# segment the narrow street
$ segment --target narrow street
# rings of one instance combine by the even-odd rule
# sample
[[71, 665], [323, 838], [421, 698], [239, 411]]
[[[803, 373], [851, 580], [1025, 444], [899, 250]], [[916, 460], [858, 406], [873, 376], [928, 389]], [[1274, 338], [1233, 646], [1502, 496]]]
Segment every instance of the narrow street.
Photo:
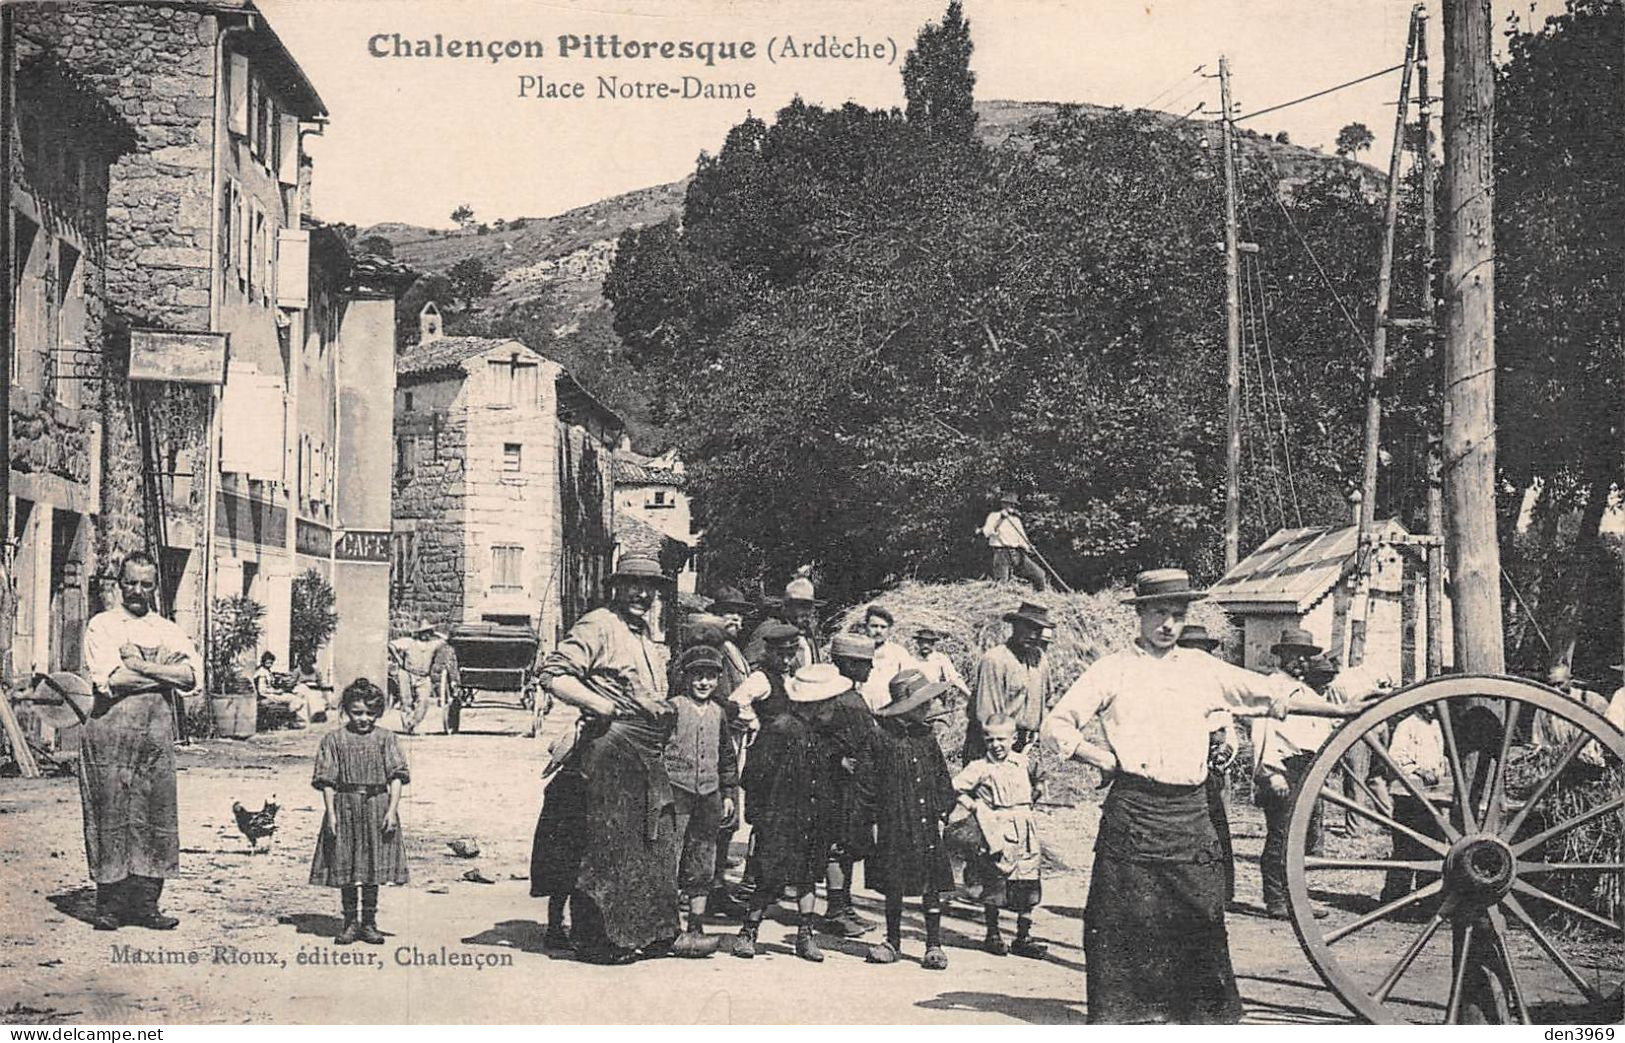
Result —
[[[85, 874], [78, 792], [72, 778], [0, 781], [0, 878], [9, 915], [0, 930], [0, 1007], [9, 1020], [96, 1023], [254, 1023], [615, 1022], [1080, 1023], [1085, 1017], [1081, 919], [1087, 874], [1078, 868], [1050, 873], [1035, 926], [1051, 953], [1043, 963], [982, 953], [980, 913], [960, 907], [944, 923], [951, 967], [941, 974], [920, 969], [921, 929], [917, 912], [905, 920], [905, 962], [889, 967], [866, 965], [861, 944], [825, 939], [826, 963], [811, 966], [789, 954], [790, 927], [764, 926], [765, 955], [749, 963], [720, 954], [703, 961], [668, 960], [607, 969], [555, 958], [541, 949], [545, 902], [528, 896], [528, 858], [548, 740], [568, 726], [568, 710], [552, 714], [541, 739], [524, 738], [525, 715], [515, 709], [483, 704], [465, 713], [463, 734], [406, 738], [413, 776], [403, 813], [413, 882], [382, 892], [379, 923], [391, 939], [382, 947], [331, 945], [340, 924], [337, 893], [305, 884], [321, 806], [308, 777], [320, 729], [267, 733], [245, 742], [213, 740], [179, 751], [182, 873], [165, 891], [165, 908], [183, 920], [175, 932], [93, 932], [88, 923], [94, 893]], [[1243, 913], [1230, 916], [1232, 948], [1248, 1022], [1347, 1022], [1350, 1016], [1310, 968], [1290, 924]], [[1243, 903], [1256, 904], [1262, 820], [1255, 808], [1239, 800], [1232, 809]], [[1087, 807], [1048, 818], [1049, 840], [1069, 865], [1085, 867], [1097, 810]], [[252, 856], [230, 813], [234, 799], [254, 809], [273, 794], [282, 806], [270, 852]], [[1382, 922], [1347, 943], [1382, 973], [1404, 942], [1403, 927]], [[448, 851], [448, 840], [477, 838], [481, 855], [465, 860]], [[171, 962], [121, 962], [124, 945]], [[860, 909], [879, 922], [879, 902], [859, 888]], [[1446, 971], [1447, 947], [1438, 950], [1432, 972]], [[475, 868], [493, 883], [463, 880]]]

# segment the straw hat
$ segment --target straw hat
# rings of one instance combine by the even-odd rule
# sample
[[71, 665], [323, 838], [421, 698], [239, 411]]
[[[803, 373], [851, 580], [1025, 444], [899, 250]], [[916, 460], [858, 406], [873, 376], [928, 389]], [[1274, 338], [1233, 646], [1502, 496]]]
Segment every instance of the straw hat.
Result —
[[953, 690], [953, 685], [941, 682], [931, 682], [920, 670], [908, 669], [900, 672], [891, 679], [888, 689], [890, 702], [874, 711], [877, 716], [890, 717], [901, 715]]
[[861, 634], [846, 632], [836, 633], [830, 642], [830, 656], [864, 660], [872, 660], [875, 652], [875, 642], [870, 638]]
[[1206, 593], [1192, 588], [1189, 574], [1185, 569], [1165, 568], [1144, 571], [1138, 574], [1135, 581], [1134, 596], [1124, 599], [1123, 604], [1144, 604], [1171, 601], [1188, 602], [1205, 599]]
[[658, 561], [652, 557], [640, 554], [627, 554], [622, 556], [611, 575], [610, 580], [631, 579], [638, 579], [672, 583], [672, 578], [664, 573]]
[[1052, 628], [1054, 624], [1047, 608], [1033, 603], [1023, 603], [1015, 610], [1004, 614], [1003, 619], [1006, 623], [1025, 622], [1039, 629]]
[[788, 699], [793, 702], [817, 702], [830, 699], [852, 688], [851, 680], [842, 675], [833, 664], [819, 663], [800, 667], [785, 686]]

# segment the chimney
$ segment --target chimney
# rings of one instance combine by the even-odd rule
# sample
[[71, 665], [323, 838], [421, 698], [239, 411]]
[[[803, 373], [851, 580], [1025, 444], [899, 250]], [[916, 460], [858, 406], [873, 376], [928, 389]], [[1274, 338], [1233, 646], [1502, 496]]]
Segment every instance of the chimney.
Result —
[[442, 322], [440, 313], [436, 304], [432, 300], [426, 302], [419, 315], [420, 336], [419, 343], [427, 343], [439, 339], [442, 335]]
[[630, 453], [632, 449], [630, 436], [626, 433], [622, 433], [617, 446], [617, 451], [624, 453]]

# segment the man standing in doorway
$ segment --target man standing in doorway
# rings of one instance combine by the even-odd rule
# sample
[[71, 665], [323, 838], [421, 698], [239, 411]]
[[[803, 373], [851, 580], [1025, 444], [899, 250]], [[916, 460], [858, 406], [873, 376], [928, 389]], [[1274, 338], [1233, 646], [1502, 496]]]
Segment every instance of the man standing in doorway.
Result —
[[987, 542], [991, 553], [993, 578], [997, 580], [1009, 580], [1013, 574], [1025, 579], [1039, 592], [1049, 588], [1046, 573], [1036, 560], [1019, 511], [1019, 499], [1013, 494], [1002, 495], [999, 508], [988, 515], [979, 533]]
[[176, 735], [171, 703], [178, 693], [196, 689], [203, 681], [202, 661], [194, 644], [177, 625], [152, 611], [158, 585], [158, 567], [146, 552], [134, 552], [123, 561], [119, 574], [120, 606], [95, 615], [85, 627], [83, 649], [87, 678], [94, 693], [94, 707], [82, 730], [79, 777], [87, 858], [98, 891], [93, 927], [111, 931], [125, 924], [170, 931], [179, 919], [161, 913], [158, 906], [165, 879], [178, 873], [178, 819], [174, 749]]

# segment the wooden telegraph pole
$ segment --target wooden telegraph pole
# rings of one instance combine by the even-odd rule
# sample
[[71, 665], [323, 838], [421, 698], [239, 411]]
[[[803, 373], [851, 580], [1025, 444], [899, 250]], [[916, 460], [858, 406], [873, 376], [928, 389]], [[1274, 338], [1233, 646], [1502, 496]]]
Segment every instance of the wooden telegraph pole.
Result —
[[[1435, 299], [1436, 255], [1436, 218], [1431, 144], [1432, 104], [1428, 64], [1427, 11], [1424, 6], [1418, 10], [1416, 22], [1416, 62], [1418, 109], [1418, 132], [1417, 152], [1423, 221], [1421, 306], [1427, 357], [1432, 358], [1438, 346]], [[1426, 600], [1426, 677], [1434, 677], [1442, 673], [1443, 546], [1437, 544], [1427, 547]], [[1430, 432], [1427, 448], [1427, 474], [1426, 511], [1428, 534], [1442, 540], [1444, 536], [1441, 437]], [[1431, 415], [1437, 420], [1443, 390], [1441, 386], [1434, 394]]]
[[1356, 553], [1360, 564], [1354, 616], [1350, 622], [1347, 664], [1354, 667], [1363, 661], [1369, 605], [1369, 588], [1375, 548], [1370, 543], [1375, 519], [1381, 420], [1381, 385], [1385, 372], [1395, 234], [1411, 80], [1416, 50], [1419, 5], [1412, 13], [1397, 107], [1388, 178], [1384, 226], [1380, 258], [1374, 326], [1369, 356], [1366, 389], [1367, 405], [1360, 512], [1358, 519]]
[[1494, 348], [1493, 119], [1494, 88], [1491, 58], [1492, 26], [1490, 0], [1445, 0], [1444, 136], [1446, 212], [1450, 215], [1445, 281], [1444, 477], [1449, 503], [1448, 541], [1452, 566], [1455, 662], [1464, 672], [1502, 674], [1505, 669], [1495, 497], [1495, 352]]
[[1239, 264], [1232, 113], [1228, 59], [1222, 55], [1218, 61], [1221, 96], [1221, 118], [1225, 187], [1225, 254], [1227, 321], [1226, 333], [1227, 355], [1227, 449], [1226, 458], [1227, 470], [1225, 532], [1225, 567], [1227, 572], [1235, 567], [1239, 559], [1240, 489], [1241, 432]]

